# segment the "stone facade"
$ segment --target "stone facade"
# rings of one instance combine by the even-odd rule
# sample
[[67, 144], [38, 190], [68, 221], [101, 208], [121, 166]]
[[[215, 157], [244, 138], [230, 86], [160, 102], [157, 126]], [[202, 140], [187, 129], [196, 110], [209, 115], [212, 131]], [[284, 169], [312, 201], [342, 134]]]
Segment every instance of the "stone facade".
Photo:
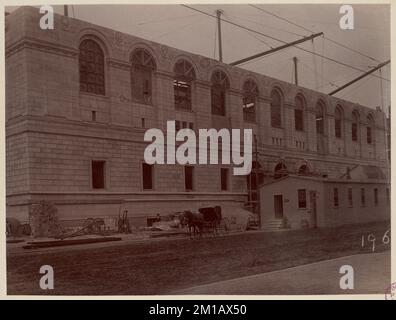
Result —
[[[289, 172], [295, 172], [305, 163], [313, 174], [337, 177], [356, 164], [375, 165], [387, 173], [385, 116], [381, 110], [369, 108], [210, 59], [68, 17], [55, 15], [54, 30], [43, 30], [39, 28], [40, 12], [33, 7], [21, 7], [6, 17], [6, 166], [7, 214], [26, 220], [29, 206], [41, 200], [54, 201], [62, 219], [71, 220], [89, 216], [115, 216], [126, 207], [137, 220], [148, 216], [212, 204], [243, 205], [247, 196], [246, 176], [230, 176], [229, 190], [221, 192], [220, 165], [196, 165], [194, 171], [194, 190], [185, 192], [183, 167], [178, 165], [154, 165], [154, 189], [146, 192], [142, 187], [142, 167], [145, 145], [143, 138], [145, 130], [153, 127], [165, 130], [167, 120], [176, 120], [194, 123], [194, 130], [201, 128], [252, 128], [258, 140], [259, 162], [262, 170], [270, 176], [278, 162], [284, 162]], [[79, 77], [79, 44], [86, 39], [92, 39], [101, 47], [105, 57], [105, 96], [80, 92]], [[152, 104], [135, 103], [131, 97], [131, 54], [135, 48], [144, 48], [153, 56], [156, 66], [152, 81]], [[192, 111], [175, 110], [173, 84], [174, 78], [173, 67], [180, 58], [189, 61], [195, 70], [196, 78], [192, 84]], [[226, 98], [226, 116], [211, 115], [211, 75], [216, 70], [221, 70], [228, 76], [230, 84]], [[243, 121], [242, 103], [243, 85], [248, 78], [254, 80], [260, 92], [256, 102], [256, 122]], [[275, 87], [282, 93], [282, 128], [272, 128], [270, 121], [270, 93]], [[106, 161], [105, 179], [107, 184], [103, 190], [92, 189], [91, 168], [92, 160]], [[315, 106], [320, 99], [325, 107], [323, 145], [326, 152], [318, 152], [316, 129]], [[297, 94], [301, 94], [307, 103], [304, 112], [304, 132], [294, 130], [294, 102]], [[334, 109], [338, 104], [343, 109], [342, 138], [334, 138]], [[350, 135], [353, 109], [359, 112], [358, 142], [352, 141]], [[366, 120], [369, 113], [375, 121], [372, 144], [366, 144]], [[91, 120], [95, 111], [95, 121]]]

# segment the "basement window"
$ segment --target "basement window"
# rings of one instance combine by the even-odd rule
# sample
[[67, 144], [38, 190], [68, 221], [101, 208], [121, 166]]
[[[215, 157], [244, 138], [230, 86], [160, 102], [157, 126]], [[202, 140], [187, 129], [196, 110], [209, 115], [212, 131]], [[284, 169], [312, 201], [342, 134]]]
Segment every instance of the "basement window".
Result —
[[92, 188], [95, 189], [104, 189], [105, 187], [105, 161], [97, 161], [93, 160], [91, 164], [92, 168], [91, 167], [92, 173]]

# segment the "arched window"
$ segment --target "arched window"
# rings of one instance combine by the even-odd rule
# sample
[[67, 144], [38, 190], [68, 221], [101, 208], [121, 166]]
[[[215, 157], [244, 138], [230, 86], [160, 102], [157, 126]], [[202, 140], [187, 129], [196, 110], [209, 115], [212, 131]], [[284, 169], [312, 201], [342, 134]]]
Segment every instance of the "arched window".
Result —
[[374, 120], [371, 114], [370, 113], [367, 117], [367, 129], [366, 127], [367, 133], [367, 144], [372, 144], [373, 142], [373, 136], [374, 124]]
[[295, 122], [295, 130], [300, 131], [304, 131], [304, 117], [305, 101], [304, 97], [301, 95], [297, 95], [295, 99], [295, 108], [294, 112]]
[[359, 131], [359, 115], [357, 111], [353, 111], [352, 114], [352, 120], [351, 135], [352, 141], [358, 141]]
[[324, 112], [325, 108], [324, 107], [323, 102], [319, 101], [316, 105], [315, 116], [316, 114], [316, 133], [319, 134], [324, 135]]
[[341, 107], [337, 106], [335, 110], [334, 118], [335, 124], [335, 135], [337, 138], [341, 138], [342, 136], [343, 117], [343, 115]]
[[244, 121], [256, 122], [256, 102], [258, 95], [258, 89], [257, 84], [252, 80], [250, 79], [246, 81], [245, 82], [243, 86], [243, 115]]
[[278, 89], [274, 89], [271, 93], [271, 104], [270, 108], [271, 114], [271, 126], [273, 127], [280, 128], [282, 124], [282, 119], [281, 115], [282, 103], [283, 103], [281, 94]]
[[279, 179], [280, 178], [288, 175], [288, 173], [286, 165], [282, 162], [276, 165], [274, 172], [274, 177], [275, 179]]
[[152, 72], [156, 69], [156, 65], [154, 59], [150, 53], [146, 49], [140, 48], [133, 51], [131, 59], [132, 66], [131, 71], [131, 87], [132, 97], [134, 101], [142, 103], [148, 104], [152, 103]]
[[310, 171], [308, 166], [305, 164], [304, 164], [300, 166], [298, 170], [298, 174], [301, 175], [309, 175]]
[[181, 109], [191, 110], [192, 103], [191, 100], [191, 87], [192, 83], [195, 79], [195, 71], [191, 63], [183, 59], [181, 59], [175, 64], [174, 69], [175, 76], [174, 81], [174, 91], [175, 107]]
[[230, 87], [228, 78], [226, 74], [222, 71], [218, 70], [213, 73], [211, 79], [212, 84], [211, 91], [211, 110], [212, 114], [218, 115], [225, 116], [226, 102], [226, 95], [227, 91]]
[[105, 95], [104, 65], [104, 54], [100, 46], [93, 40], [88, 39], [81, 42], [79, 48], [79, 61], [80, 91], [85, 92], [101, 95]]

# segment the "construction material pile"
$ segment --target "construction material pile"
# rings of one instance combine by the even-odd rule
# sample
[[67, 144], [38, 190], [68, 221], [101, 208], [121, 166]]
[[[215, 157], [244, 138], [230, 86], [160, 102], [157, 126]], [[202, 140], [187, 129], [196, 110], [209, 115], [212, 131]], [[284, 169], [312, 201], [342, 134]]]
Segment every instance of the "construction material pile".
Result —
[[60, 224], [57, 213], [57, 209], [51, 202], [45, 201], [41, 201], [37, 204], [33, 204], [30, 209], [29, 214], [29, 218], [31, 230], [31, 233], [34, 238], [43, 237], [53, 237], [55, 238], [60, 237], [63, 232], [63, 230]]

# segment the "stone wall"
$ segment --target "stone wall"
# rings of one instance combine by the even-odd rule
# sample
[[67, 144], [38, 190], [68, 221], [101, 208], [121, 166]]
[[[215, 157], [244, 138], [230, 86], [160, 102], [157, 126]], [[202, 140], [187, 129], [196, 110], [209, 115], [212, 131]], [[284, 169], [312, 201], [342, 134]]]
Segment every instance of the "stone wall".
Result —
[[[128, 195], [145, 194], [142, 188], [141, 166], [144, 148], [143, 137], [145, 129], [155, 127], [164, 129], [168, 120], [193, 122], [195, 130], [202, 128], [252, 128], [258, 139], [259, 162], [266, 171], [272, 172], [279, 161], [283, 161], [291, 172], [296, 172], [301, 164], [307, 164], [312, 171], [332, 177], [338, 176], [357, 163], [377, 165], [386, 171], [385, 124], [382, 112], [262, 75], [221, 63], [217, 61], [68, 17], [55, 15], [55, 30], [43, 30], [39, 28], [40, 13], [36, 8], [21, 7], [6, 17], [6, 105], [7, 157], [7, 213], [22, 215], [27, 212], [29, 205], [55, 191], [50, 200], [60, 204], [66, 198], [70, 203], [68, 209], [59, 209], [60, 213], [70, 210], [70, 215], [83, 215], [87, 212], [96, 212], [100, 198], [86, 196], [95, 208], [81, 207], [77, 200], [74, 205], [71, 196], [83, 192], [98, 194], [97, 190], [92, 190], [90, 164], [92, 160], [106, 160], [106, 188], [98, 193], [105, 199], [122, 203]], [[92, 39], [99, 44], [105, 55], [105, 96], [84, 93], [79, 91], [78, 46], [83, 39]], [[216, 194], [220, 201], [229, 201], [241, 204], [246, 200], [246, 177], [230, 176], [230, 190], [220, 193], [220, 166], [196, 166], [193, 195], [199, 200], [199, 192]], [[151, 105], [135, 103], [131, 97], [131, 52], [137, 48], [146, 48], [155, 59], [157, 67], [153, 75], [153, 100]], [[173, 91], [173, 65], [181, 58], [188, 60], [195, 67], [196, 79], [192, 85], [192, 111], [175, 110]], [[159, 166], [155, 167], [155, 192], [168, 192], [182, 196], [176, 201], [185, 201], [183, 168], [179, 166]], [[210, 77], [215, 70], [223, 70], [230, 79], [225, 117], [211, 116]], [[242, 110], [242, 86], [247, 79], [253, 79], [258, 86], [256, 123], [244, 122]], [[318, 154], [315, 124], [315, 106], [319, 99], [325, 103], [325, 139], [327, 154]], [[270, 92], [276, 86], [283, 94], [282, 128], [272, 128], [270, 124]], [[297, 94], [302, 94], [307, 103], [304, 113], [304, 132], [294, 131], [294, 99]], [[342, 140], [334, 137], [334, 108], [338, 105], [342, 106], [344, 115]], [[351, 142], [351, 115], [353, 110], [360, 111], [359, 142]], [[375, 118], [374, 143], [368, 146], [365, 138], [368, 113]], [[156, 203], [156, 207], [146, 204], [145, 210], [135, 210], [132, 212], [155, 212], [168, 205]], [[158, 201], [168, 201], [168, 195], [157, 194]], [[96, 120], [92, 121], [92, 111], [96, 112]], [[113, 206], [110, 214], [119, 214]]]

